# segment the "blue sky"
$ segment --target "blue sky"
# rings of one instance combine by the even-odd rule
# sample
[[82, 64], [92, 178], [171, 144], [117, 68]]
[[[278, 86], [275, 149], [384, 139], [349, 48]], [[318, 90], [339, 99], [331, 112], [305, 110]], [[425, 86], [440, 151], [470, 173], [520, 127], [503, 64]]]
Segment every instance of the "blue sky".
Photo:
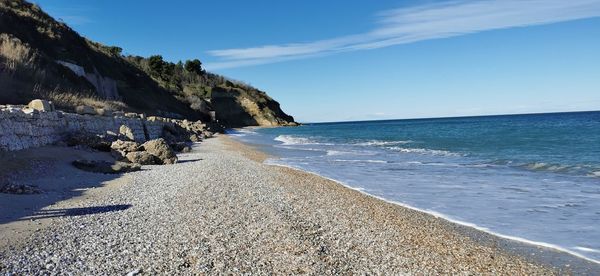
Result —
[[267, 92], [281, 103], [284, 110], [303, 122], [383, 119], [590, 110], [600, 109], [600, 0], [404, 1], [278, 1], [274, 0], [246, 1], [166, 1], [50, 0], [35, 0], [49, 14], [66, 22], [82, 35], [105, 44], [122, 46], [125, 53], [145, 56], [160, 54], [172, 61], [199, 58], [210, 71], [249, 83]]

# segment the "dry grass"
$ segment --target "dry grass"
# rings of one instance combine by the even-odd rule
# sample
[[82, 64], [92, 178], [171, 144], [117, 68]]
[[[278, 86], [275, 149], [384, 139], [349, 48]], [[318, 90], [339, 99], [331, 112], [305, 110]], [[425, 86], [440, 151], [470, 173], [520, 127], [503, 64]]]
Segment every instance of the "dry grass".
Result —
[[10, 35], [3, 33], [0, 36], [0, 56], [3, 56], [6, 60], [5, 68], [9, 70], [14, 70], [20, 65], [25, 65], [33, 63], [36, 56], [35, 51], [30, 48], [27, 44], [23, 43], [17, 38], [13, 37]]
[[110, 101], [104, 100], [96, 96], [90, 95], [86, 93], [80, 93], [72, 91], [61, 91], [56, 89], [47, 93], [41, 93], [45, 99], [52, 101], [57, 107], [68, 110], [80, 105], [84, 105], [89, 106], [96, 108], [108, 108], [112, 110], [126, 110], [128, 109], [127, 105], [122, 102], [118, 101]]

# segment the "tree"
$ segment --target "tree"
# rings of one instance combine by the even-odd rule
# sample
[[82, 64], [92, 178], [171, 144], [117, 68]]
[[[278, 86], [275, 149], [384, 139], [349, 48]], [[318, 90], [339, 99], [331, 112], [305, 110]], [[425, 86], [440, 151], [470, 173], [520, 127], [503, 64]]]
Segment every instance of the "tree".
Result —
[[201, 64], [203, 64], [197, 59], [193, 59], [195, 60], [187, 60], [185, 63], [185, 70], [189, 72], [192, 72], [197, 74], [201, 74], [202, 72]]
[[156, 76], [160, 76], [163, 72], [165, 66], [165, 62], [163, 61], [163, 57], [160, 55], [153, 55], [148, 58], [148, 65], [152, 73]]

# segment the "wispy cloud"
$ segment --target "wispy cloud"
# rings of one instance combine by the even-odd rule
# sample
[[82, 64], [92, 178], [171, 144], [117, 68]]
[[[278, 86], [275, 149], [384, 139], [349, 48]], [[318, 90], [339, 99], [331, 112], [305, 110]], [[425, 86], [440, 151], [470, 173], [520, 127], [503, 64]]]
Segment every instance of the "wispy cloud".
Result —
[[371, 31], [359, 34], [309, 42], [277, 45], [269, 45], [247, 48], [226, 49], [214, 50], [208, 52], [211, 56], [216, 57], [218, 61], [204, 65], [210, 69], [221, 69], [278, 62], [351, 51], [374, 49], [425, 40], [450, 37], [490, 30], [546, 24], [600, 16], [600, 0], [477, 0], [473, 1], [453, 1], [402, 8], [385, 11], [377, 14], [377, 25]]

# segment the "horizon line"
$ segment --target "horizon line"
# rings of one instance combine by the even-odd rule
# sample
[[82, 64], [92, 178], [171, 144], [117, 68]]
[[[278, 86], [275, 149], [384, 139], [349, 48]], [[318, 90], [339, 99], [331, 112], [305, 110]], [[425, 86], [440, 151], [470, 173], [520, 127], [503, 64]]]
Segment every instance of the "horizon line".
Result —
[[543, 112], [521, 113], [511, 113], [493, 114], [471, 115], [444, 116], [438, 117], [419, 117], [405, 118], [383, 119], [351, 120], [333, 121], [311, 122], [297, 122], [303, 124], [321, 124], [344, 123], [372, 122], [398, 121], [403, 120], [417, 120], [440, 119], [455, 119], [464, 118], [487, 117], [515, 116], [524, 115], [535, 115], [556, 114], [579, 113], [600, 112], [600, 109], [596, 110], [589, 110], [567, 111], [557, 111]]

